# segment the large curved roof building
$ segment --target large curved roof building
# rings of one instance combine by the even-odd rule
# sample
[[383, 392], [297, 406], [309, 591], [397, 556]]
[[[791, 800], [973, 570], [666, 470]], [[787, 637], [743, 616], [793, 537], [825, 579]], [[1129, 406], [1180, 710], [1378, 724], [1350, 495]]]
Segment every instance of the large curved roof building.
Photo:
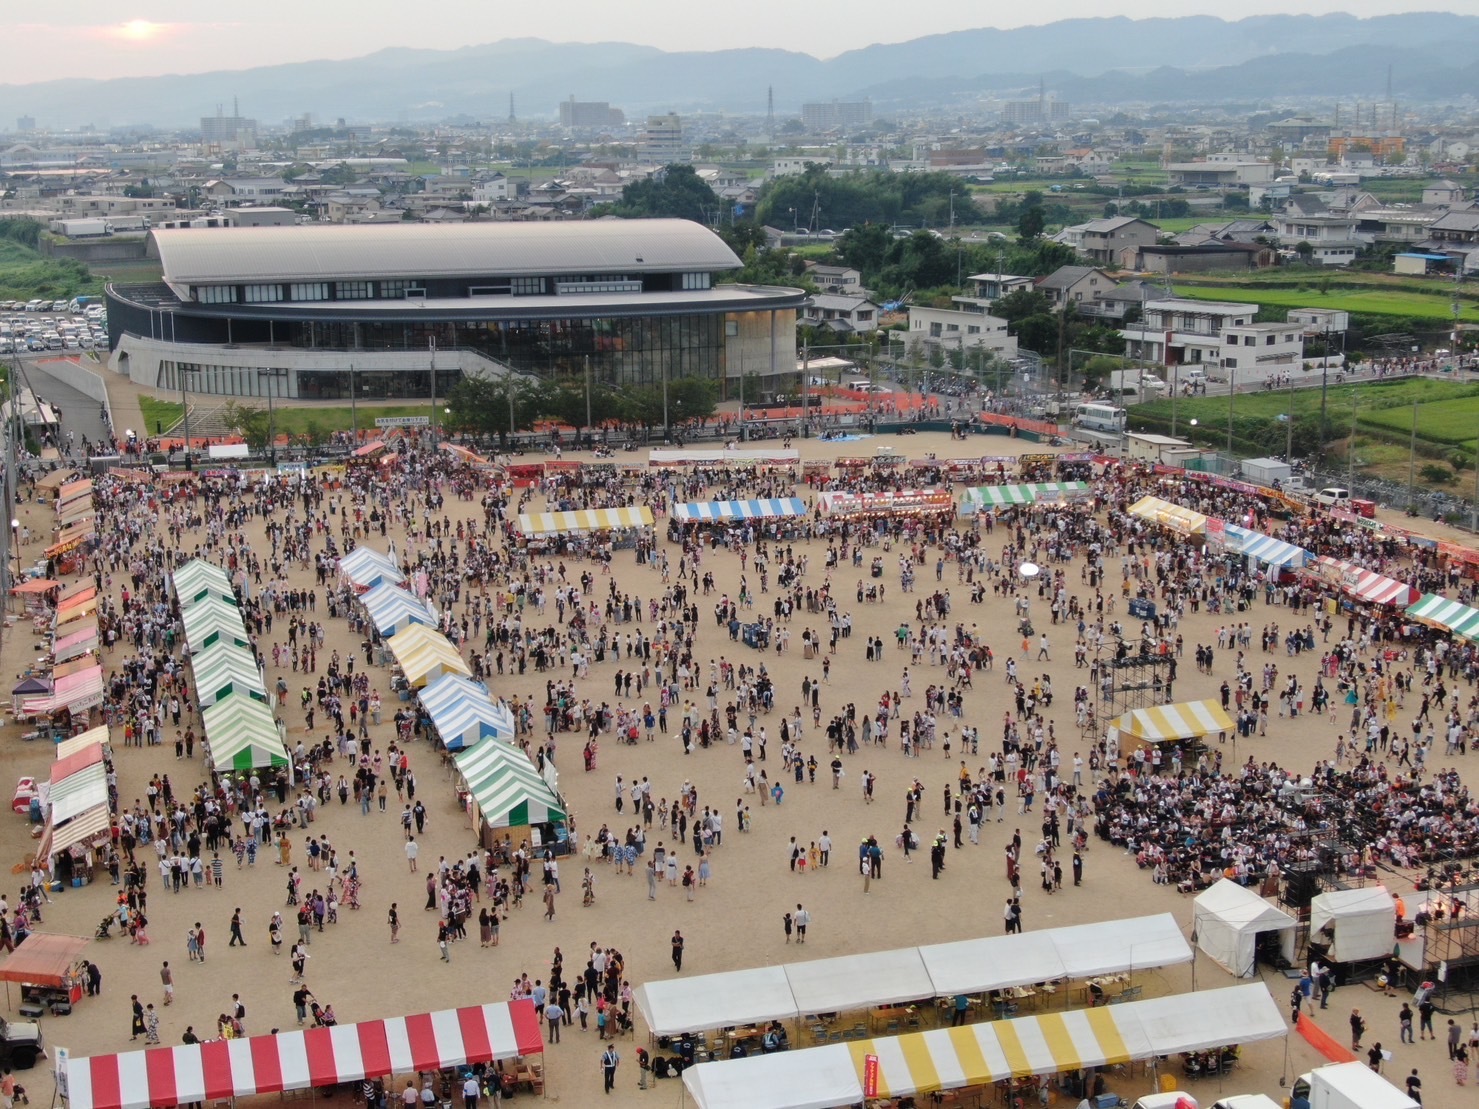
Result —
[[715, 284], [715, 277], [742, 263], [717, 234], [689, 220], [606, 220], [585, 222], [283, 227], [155, 230], [148, 246], [164, 270], [161, 284], [108, 286], [111, 364], [142, 385], [234, 396], [327, 399], [358, 397], [423, 397], [443, 394], [462, 374], [517, 372], [550, 377], [585, 375], [621, 388], [693, 376], [716, 380], [725, 396], [741, 376], [795, 372], [794, 319], [805, 295], [798, 289]]

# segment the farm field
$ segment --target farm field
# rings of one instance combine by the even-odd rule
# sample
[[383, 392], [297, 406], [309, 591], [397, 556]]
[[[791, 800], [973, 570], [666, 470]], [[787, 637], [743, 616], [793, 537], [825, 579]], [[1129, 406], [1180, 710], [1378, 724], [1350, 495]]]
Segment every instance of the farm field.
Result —
[[[1448, 298], [1397, 289], [1364, 291], [1341, 290], [1323, 294], [1314, 290], [1254, 288], [1232, 286], [1178, 285], [1175, 294], [1185, 298], [1258, 304], [1262, 306], [1291, 308], [1316, 307], [1366, 314], [1391, 315], [1448, 321], [1453, 318]], [[1460, 318], [1465, 321], [1479, 323], [1479, 304], [1463, 303]]]
[[[1419, 440], [1447, 446], [1466, 448], [1472, 451], [1479, 436], [1479, 395], [1444, 400], [1433, 404], [1419, 403], [1416, 414], [1416, 434]], [[1384, 409], [1358, 415], [1358, 424], [1410, 435], [1413, 427], [1413, 412], [1410, 406], [1394, 409]]]

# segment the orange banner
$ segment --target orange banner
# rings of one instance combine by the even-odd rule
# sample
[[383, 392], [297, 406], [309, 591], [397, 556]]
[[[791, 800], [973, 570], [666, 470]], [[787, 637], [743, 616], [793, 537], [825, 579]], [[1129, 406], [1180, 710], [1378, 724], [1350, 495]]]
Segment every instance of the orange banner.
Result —
[[1356, 1061], [1357, 1057], [1330, 1033], [1314, 1022], [1308, 1014], [1301, 1012], [1296, 1030], [1310, 1043], [1313, 1048], [1332, 1062], [1341, 1063]]

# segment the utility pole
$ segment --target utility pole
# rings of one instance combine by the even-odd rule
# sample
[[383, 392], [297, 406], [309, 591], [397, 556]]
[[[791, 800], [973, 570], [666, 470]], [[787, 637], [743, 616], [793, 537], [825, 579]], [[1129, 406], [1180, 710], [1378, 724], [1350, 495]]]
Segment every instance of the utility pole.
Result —
[[586, 426], [588, 435], [592, 434], [591, 382], [590, 372], [590, 358], [587, 354], [584, 359], [585, 394], [586, 410]]
[[352, 429], [352, 442], [357, 448], [358, 444], [357, 417], [357, 403], [355, 373], [352, 363], [348, 366], [351, 407]]
[[429, 370], [430, 418], [428, 427], [430, 444], [433, 450], [436, 445], [436, 391], [435, 366], [434, 362], [436, 347], [435, 337], [431, 337], [428, 341], [429, 345]]
[[1357, 391], [1353, 388], [1351, 392], [1351, 403], [1352, 401], [1350, 435], [1347, 453], [1348, 468], [1347, 483], [1348, 490], [1353, 484], [1357, 420], [1356, 422], [1357, 406]]
[[1412, 420], [1409, 445], [1409, 480], [1408, 499], [1409, 507], [1413, 504], [1415, 493], [1415, 469], [1416, 453], [1415, 453], [1419, 403], [1415, 400], [1413, 404]]
[[800, 428], [801, 436], [805, 438], [809, 437], [808, 428], [809, 404], [809, 344], [808, 340], [803, 340], [802, 355], [801, 380], [802, 389], [801, 394], [802, 399]]
[[1227, 424], [1227, 454], [1230, 461], [1233, 456], [1233, 425], [1236, 369], [1229, 367], [1228, 419]]

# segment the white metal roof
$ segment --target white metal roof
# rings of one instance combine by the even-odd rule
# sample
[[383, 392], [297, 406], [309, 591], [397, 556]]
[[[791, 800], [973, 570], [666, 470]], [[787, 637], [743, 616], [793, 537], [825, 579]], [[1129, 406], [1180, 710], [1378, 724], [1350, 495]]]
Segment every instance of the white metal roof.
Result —
[[326, 225], [207, 229], [159, 229], [151, 232], [152, 248], [161, 259], [165, 280], [175, 285], [441, 276], [540, 275], [730, 270], [740, 268], [740, 260], [715, 233], [694, 222], [675, 219], [564, 222], [497, 222], [442, 225], [392, 223], [372, 226]]

